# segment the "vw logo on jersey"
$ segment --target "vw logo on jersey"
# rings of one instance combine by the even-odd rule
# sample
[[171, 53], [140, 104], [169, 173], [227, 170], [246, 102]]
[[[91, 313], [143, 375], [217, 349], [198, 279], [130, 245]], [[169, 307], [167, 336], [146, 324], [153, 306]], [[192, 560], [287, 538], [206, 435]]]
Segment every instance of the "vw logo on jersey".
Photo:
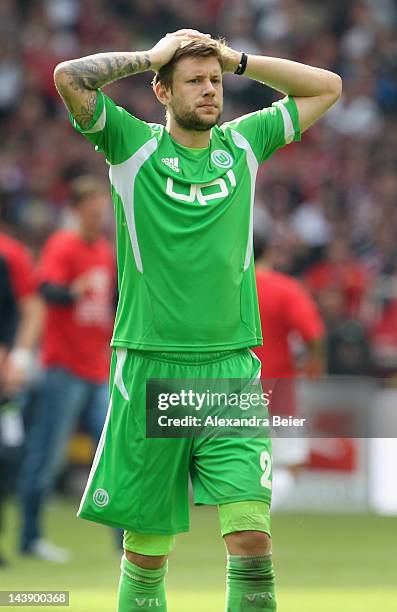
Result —
[[93, 500], [95, 504], [99, 507], [103, 507], [107, 505], [109, 502], [109, 496], [108, 492], [104, 489], [99, 488], [94, 492], [93, 496]]
[[224, 168], [229, 168], [231, 167], [233, 163], [233, 159], [231, 155], [226, 151], [224, 150], [216, 150], [212, 152], [211, 157], [212, 162], [219, 167]]

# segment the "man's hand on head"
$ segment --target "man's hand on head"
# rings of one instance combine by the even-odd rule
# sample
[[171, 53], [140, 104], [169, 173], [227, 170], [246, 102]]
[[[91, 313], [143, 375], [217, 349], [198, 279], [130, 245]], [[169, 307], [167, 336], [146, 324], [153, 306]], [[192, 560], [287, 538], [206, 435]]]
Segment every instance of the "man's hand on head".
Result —
[[223, 73], [234, 73], [238, 66], [241, 58], [242, 53], [231, 48], [224, 44], [221, 48], [222, 56], [224, 64]]
[[194, 39], [207, 38], [211, 38], [211, 34], [205, 34], [193, 29], [181, 29], [173, 33], [169, 33], [158, 42], [148, 53], [150, 58], [152, 70], [156, 72], [169, 62], [173, 57], [178, 48], [188, 44]]

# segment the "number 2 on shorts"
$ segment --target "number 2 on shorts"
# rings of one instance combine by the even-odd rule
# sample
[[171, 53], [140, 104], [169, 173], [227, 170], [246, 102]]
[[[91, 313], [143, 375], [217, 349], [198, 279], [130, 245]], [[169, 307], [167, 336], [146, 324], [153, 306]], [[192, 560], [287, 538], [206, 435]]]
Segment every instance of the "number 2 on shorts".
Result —
[[271, 457], [268, 451], [261, 451], [260, 460], [260, 465], [263, 472], [261, 479], [261, 486], [265, 488], [272, 489], [272, 481], [270, 480], [271, 470], [272, 468]]

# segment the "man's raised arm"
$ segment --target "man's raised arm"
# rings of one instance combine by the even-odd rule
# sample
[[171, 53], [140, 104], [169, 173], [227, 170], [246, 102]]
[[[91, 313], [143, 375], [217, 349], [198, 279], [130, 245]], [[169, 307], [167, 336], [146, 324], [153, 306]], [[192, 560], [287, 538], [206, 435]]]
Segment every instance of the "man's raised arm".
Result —
[[[247, 67], [243, 75], [263, 83], [283, 93], [294, 97], [298, 109], [301, 132], [303, 132], [322, 116], [340, 97], [342, 90], [342, 81], [339, 75], [330, 71], [284, 59], [264, 56], [248, 55]], [[240, 61], [241, 53], [225, 47], [225, 71], [232, 72], [236, 69]]]
[[84, 129], [88, 128], [94, 114], [97, 98], [97, 90], [101, 87], [109, 84], [119, 79], [148, 70], [152, 67], [149, 53], [145, 52], [140, 53], [124, 52], [113, 52], [111, 53], [101, 53], [73, 60], [63, 62], [56, 67], [54, 74], [55, 85], [65, 104], [80, 126]]
[[93, 117], [96, 105], [98, 89], [115, 81], [131, 75], [151, 70], [156, 71], [171, 60], [175, 52], [186, 38], [190, 36], [200, 37], [206, 36], [195, 30], [183, 29], [162, 38], [151, 50], [143, 52], [117, 52], [101, 53], [63, 62], [58, 65], [54, 72], [54, 79], [56, 87], [66, 106], [83, 129], [87, 129]]

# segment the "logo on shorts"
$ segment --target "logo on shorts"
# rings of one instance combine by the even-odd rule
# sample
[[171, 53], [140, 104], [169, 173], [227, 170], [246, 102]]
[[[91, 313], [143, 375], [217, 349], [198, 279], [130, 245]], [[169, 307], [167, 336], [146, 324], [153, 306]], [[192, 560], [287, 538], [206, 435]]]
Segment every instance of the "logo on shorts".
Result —
[[270, 601], [274, 598], [271, 592], [261, 592], [263, 593], [258, 593], [246, 594], [245, 597], [250, 603], [252, 603], [260, 601]]
[[233, 159], [232, 157], [227, 151], [223, 150], [216, 150], [212, 152], [211, 157], [212, 162], [219, 167], [224, 168], [230, 168], [233, 164]]
[[135, 598], [136, 604], [140, 607], [159, 607], [162, 605], [158, 598]]
[[93, 500], [95, 504], [99, 507], [103, 507], [107, 505], [109, 502], [109, 495], [107, 491], [105, 489], [99, 488], [94, 492], [93, 496]]

